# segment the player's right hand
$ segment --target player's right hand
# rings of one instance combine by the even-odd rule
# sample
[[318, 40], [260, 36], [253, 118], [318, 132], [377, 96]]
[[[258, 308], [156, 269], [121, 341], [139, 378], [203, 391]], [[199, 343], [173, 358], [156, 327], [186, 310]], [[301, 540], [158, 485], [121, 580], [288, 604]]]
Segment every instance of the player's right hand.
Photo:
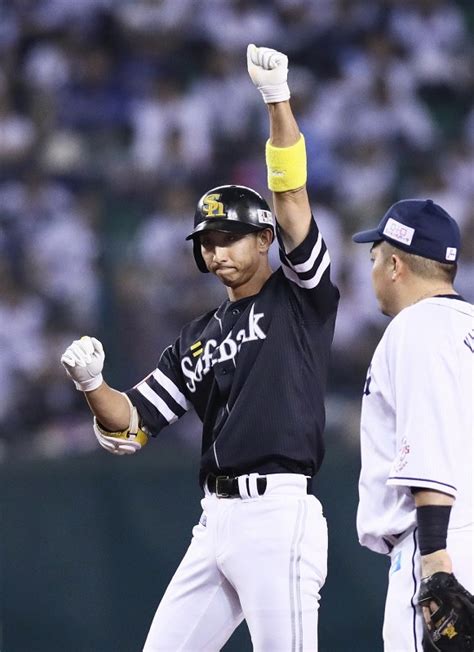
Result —
[[91, 391], [99, 387], [103, 381], [102, 372], [105, 358], [105, 354], [101, 342], [94, 337], [85, 336], [78, 340], [74, 340], [71, 345], [67, 348], [61, 357], [61, 362], [69, 376], [71, 377], [77, 389], [84, 392]]
[[284, 54], [276, 50], [265, 47], [258, 47], [253, 44], [249, 44], [247, 48], [247, 65], [249, 74], [253, 83], [261, 93], [266, 104], [284, 101], [290, 99], [290, 91], [287, 83], [288, 65], [288, 57]]

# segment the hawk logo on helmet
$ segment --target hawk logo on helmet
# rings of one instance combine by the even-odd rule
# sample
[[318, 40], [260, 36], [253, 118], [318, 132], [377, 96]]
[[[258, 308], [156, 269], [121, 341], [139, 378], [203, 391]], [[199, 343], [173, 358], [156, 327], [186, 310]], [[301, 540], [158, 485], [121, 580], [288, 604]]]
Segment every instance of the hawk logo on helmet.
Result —
[[202, 212], [208, 217], [225, 217], [226, 213], [224, 210], [224, 206], [222, 202], [218, 201], [222, 194], [210, 194], [206, 196], [203, 202]]

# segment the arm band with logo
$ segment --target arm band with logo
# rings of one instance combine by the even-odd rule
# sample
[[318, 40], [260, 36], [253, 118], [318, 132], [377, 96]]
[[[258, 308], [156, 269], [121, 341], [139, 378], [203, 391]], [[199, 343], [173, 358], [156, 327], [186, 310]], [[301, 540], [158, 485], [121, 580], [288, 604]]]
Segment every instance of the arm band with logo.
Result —
[[300, 188], [306, 184], [307, 176], [307, 166], [305, 142], [303, 134], [300, 134], [300, 138], [294, 145], [287, 147], [276, 147], [271, 145], [269, 139], [266, 144], [266, 153], [267, 175], [268, 185], [269, 189], [275, 192], [283, 192]]
[[418, 540], [421, 555], [426, 555], [442, 549], [446, 549], [447, 539], [447, 533], [451, 509], [451, 505], [425, 505], [417, 507]]

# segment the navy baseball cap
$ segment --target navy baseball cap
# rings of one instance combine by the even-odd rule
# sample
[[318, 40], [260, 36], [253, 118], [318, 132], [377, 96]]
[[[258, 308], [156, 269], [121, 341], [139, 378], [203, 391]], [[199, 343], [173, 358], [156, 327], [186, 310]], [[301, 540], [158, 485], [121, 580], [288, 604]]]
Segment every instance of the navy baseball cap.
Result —
[[424, 200], [411, 199], [399, 201], [391, 206], [375, 229], [359, 232], [353, 235], [352, 240], [357, 243], [379, 242], [384, 240], [396, 247], [409, 253], [440, 262], [450, 264], [457, 263], [460, 247], [460, 231], [456, 222], [445, 210], [430, 199]]

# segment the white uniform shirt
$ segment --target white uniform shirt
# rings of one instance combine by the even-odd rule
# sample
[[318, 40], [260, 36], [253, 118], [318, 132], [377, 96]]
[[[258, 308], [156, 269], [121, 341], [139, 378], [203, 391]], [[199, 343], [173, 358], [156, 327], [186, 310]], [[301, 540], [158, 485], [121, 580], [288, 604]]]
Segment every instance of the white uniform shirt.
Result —
[[450, 529], [464, 526], [473, 522], [474, 465], [473, 450], [473, 386], [474, 314], [472, 305], [456, 298], [434, 297], [419, 302], [404, 309], [390, 323], [374, 353], [365, 384], [361, 418], [361, 449], [362, 465], [359, 484], [359, 506], [357, 516], [357, 527], [360, 543], [377, 552], [385, 553], [390, 550], [382, 537], [400, 534], [416, 524], [416, 509], [410, 487], [420, 487], [446, 493], [456, 498], [450, 517]]

